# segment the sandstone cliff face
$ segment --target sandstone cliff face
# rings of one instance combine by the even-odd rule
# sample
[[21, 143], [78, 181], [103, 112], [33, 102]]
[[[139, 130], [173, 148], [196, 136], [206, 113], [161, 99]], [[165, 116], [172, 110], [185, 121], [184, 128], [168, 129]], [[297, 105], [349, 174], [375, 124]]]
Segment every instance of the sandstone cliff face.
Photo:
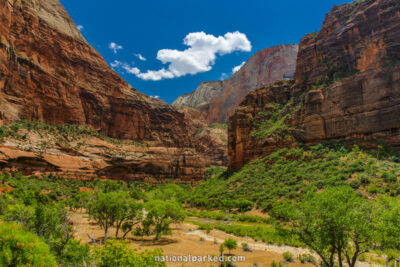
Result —
[[310, 34], [303, 38], [300, 44], [298, 60], [296, 70], [296, 84], [300, 87], [304, 87], [308, 88], [318, 82], [323, 83], [329, 82], [335, 79], [349, 76], [356, 73], [363, 72], [369, 69], [376, 69], [386, 64], [390, 65], [400, 60], [400, 45], [399, 41], [400, 31], [400, 21], [399, 16], [400, 2], [395, 0], [364, 0], [338, 6], [336, 6], [327, 14], [320, 31], [318, 33]]
[[[138, 143], [130, 140], [118, 140], [100, 136], [83, 134], [76, 135], [46, 126], [39, 128], [33, 126], [25, 128], [21, 128], [1, 138], [0, 151], [0, 169], [20, 171], [27, 175], [36, 174], [47, 174], [52, 173], [74, 179], [93, 179], [100, 176], [120, 180], [140, 180], [151, 178], [159, 180], [173, 178], [177, 181], [190, 181], [201, 179], [203, 170], [199, 166], [203, 160], [194, 149], [172, 147], [168, 148], [154, 145], [151, 141]], [[2, 135], [7, 132], [8, 127], [2, 127]]]
[[[166, 158], [165, 167], [172, 161], [180, 161], [179, 170], [162, 172], [164, 177], [174, 178], [181, 173], [185, 173], [185, 148], [193, 146], [183, 114], [172, 108], [162, 101], [150, 98], [136, 91], [110, 69], [102, 57], [86, 42], [65, 10], [57, 0], [0, 0], [0, 124], [7, 124], [23, 119], [42, 122], [53, 125], [68, 123], [73, 124], [86, 125], [111, 137], [147, 142], [158, 149], [150, 153], [154, 155], [152, 162], [157, 161], [157, 155]], [[132, 173], [142, 173], [142, 176], [154, 174], [149, 166], [138, 160], [135, 168], [130, 169]], [[200, 160], [196, 166], [189, 166], [199, 170], [203, 167]], [[181, 152], [171, 154], [166, 150], [175, 149]], [[165, 149], [158, 154], [157, 150]], [[202, 177], [197, 175], [194, 179]]]
[[293, 77], [295, 69], [298, 45], [281, 45], [262, 50], [253, 55], [244, 66], [227, 80], [220, 82], [201, 84], [197, 90], [192, 93], [180, 97], [174, 103], [175, 106], [187, 105], [199, 109], [205, 117], [208, 123], [222, 123], [226, 122], [228, 117], [245, 97], [248, 92], [264, 84], [270, 84], [278, 80]]
[[217, 166], [226, 167], [228, 164], [228, 150], [227, 146], [228, 142], [228, 134], [226, 124], [216, 124], [218, 123], [211, 124], [207, 123], [203, 114], [197, 109], [184, 106], [178, 108], [179, 111], [185, 114], [185, 119], [188, 123], [188, 127], [190, 134], [193, 138], [194, 146], [197, 152], [201, 155], [204, 162], [207, 167], [212, 166]]
[[172, 103], [172, 106], [179, 107], [191, 107], [199, 109], [203, 106], [209, 104], [216, 96], [220, 95], [223, 88], [223, 81], [212, 81], [200, 83], [199, 87], [195, 91], [191, 93], [180, 96]]
[[[398, 117], [400, 110], [400, 50], [400, 3], [395, 0], [384, 0], [372, 1], [367, 0], [335, 7], [327, 16], [320, 32], [313, 35], [307, 35], [301, 42], [297, 63], [295, 84], [288, 88], [286, 84], [278, 83], [272, 87], [262, 88], [250, 94], [230, 119], [229, 128], [229, 143], [230, 169], [235, 170], [240, 168], [251, 159], [264, 156], [280, 148], [290, 146], [295, 142], [314, 143], [345, 138], [353, 138], [372, 143], [379, 139], [395, 147], [400, 147], [400, 121]], [[278, 106], [279, 111], [271, 111], [271, 105]], [[271, 120], [266, 114], [275, 114], [275, 119]], [[262, 123], [257, 123], [263, 118]]]

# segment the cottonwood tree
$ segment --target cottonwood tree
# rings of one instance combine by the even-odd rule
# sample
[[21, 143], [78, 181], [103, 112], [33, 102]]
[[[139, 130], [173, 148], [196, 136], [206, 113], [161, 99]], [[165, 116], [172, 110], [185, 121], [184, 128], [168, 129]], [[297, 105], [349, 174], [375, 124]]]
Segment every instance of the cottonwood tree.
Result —
[[155, 234], [155, 239], [158, 240], [161, 238], [162, 234], [170, 234], [170, 229], [169, 227], [171, 223], [175, 223], [182, 222], [186, 216], [185, 212], [179, 203], [175, 201], [170, 201], [152, 200], [145, 204], [147, 212], [146, 218], [143, 222], [143, 227], [142, 232], [147, 235]]
[[400, 201], [397, 199], [385, 197], [378, 200], [374, 210], [374, 218], [375, 242], [375, 246], [380, 249], [385, 257], [386, 266], [389, 266], [389, 261], [386, 255], [389, 251], [393, 250], [397, 251], [400, 250]]
[[334, 267], [337, 259], [339, 266], [343, 266], [344, 260], [349, 267], [354, 267], [360, 255], [367, 251], [372, 245], [374, 239], [372, 223], [373, 215], [373, 210], [370, 203], [356, 195], [350, 187], [345, 186], [325, 189], [322, 193], [311, 193], [307, 194], [300, 204], [291, 206], [284, 212], [291, 223], [294, 230], [305, 244], [319, 255], [322, 261], [324, 266]]
[[104, 231], [104, 243], [108, 237], [108, 231], [110, 227], [114, 225], [120, 213], [121, 199], [121, 193], [117, 192], [109, 192], [107, 193], [99, 192], [94, 194], [88, 204], [88, 210], [90, 218], [96, 220], [99, 225]]
[[123, 231], [123, 239], [125, 239], [128, 233], [132, 231], [134, 226], [139, 224], [142, 220], [143, 212], [143, 205], [139, 203], [132, 199], [128, 193], [120, 193], [121, 198], [119, 202], [120, 204], [117, 215], [115, 223], [116, 223], [116, 231], [115, 236], [117, 239], [120, 229]]

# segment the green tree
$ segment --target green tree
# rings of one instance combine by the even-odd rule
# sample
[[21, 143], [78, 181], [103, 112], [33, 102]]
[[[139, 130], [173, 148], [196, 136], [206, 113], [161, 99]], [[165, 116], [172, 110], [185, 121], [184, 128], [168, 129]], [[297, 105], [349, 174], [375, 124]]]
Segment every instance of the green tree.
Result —
[[137, 202], [131, 198], [129, 194], [124, 192], [125, 193], [119, 193], [120, 197], [119, 202], [118, 200], [119, 205], [118, 212], [115, 223], [116, 223], [116, 231], [115, 236], [117, 239], [120, 229], [123, 231], [124, 240], [128, 233], [132, 231], [133, 227], [141, 222], [143, 213], [142, 214], [143, 205]]
[[237, 248], [237, 241], [235, 239], [230, 238], [226, 239], [223, 243], [222, 246], [227, 248], [229, 252], [229, 254], [231, 254], [231, 250], [233, 250]]
[[41, 266], [48, 267], [57, 266], [55, 258], [50, 252], [48, 245], [32, 233], [22, 230], [22, 227], [14, 224], [4, 223], [0, 225], [0, 266], [8, 267], [21, 266]]
[[159, 248], [152, 251], [146, 250], [145, 252], [139, 253], [129, 247], [129, 244], [124, 241], [111, 240], [107, 240], [105, 244], [96, 248], [95, 251], [97, 262], [96, 262], [98, 267], [128, 267], [132, 266], [139, 267], [162, 267], [166, 266], [166, 263], [161, 261], [157, 261], [156, 258], [162, 256], [163, 252]]
[[121, 220], [122, 214], [125, 210], [125, 199], [127, 193], [123, 192], [107, 192], [109, 193], [97, 192], [91, 199], [88, 204], [88, 210], [90, 218], [96, 220], [99, 225], [104, 231], [104, 242], [107, 241], [109, 228], [113, 226], [117, 221], [117, 220]]
[[71, 239], [66, 245], [59, 256], [57, 258], [58, 262], [63, 266], [91, 266], [92, 260], [92, 256], [90, 248], [91, 247], [87, 244], [81, 244], [81, 242], [77, 240], [73, 239]]
[[179, 203], [175, 201], [169, 201], [153, 200], [145, 204], [146, 209], [148, 212], [146, 217], [143, 223], [143, 228], [142, 230], [145, 235], [155, 234], [155, 239], [157, 240], [161, 238], [162, 234], [170, 234], [170, 229], [169, 227], [171, 223], [175, 223], [182, 222], [186, 216], [185, 212]]
[[373, 222], [375, 230], [375, 246], [380, 249], [385, 257], [386, 265], [388, 265], [388, 259], [387, 254], [392, 250], [396, 251], [400, 251], [400, 241], [398, 236], [400, 232], [400, 201], [397, 199], [386, 197], [382, 198], [378, 200], [374, 210], [374, 222]]
[[38, 204], [35, 207], [35, 215], [33, 229], [30, 229], [40, 237], [44, 239], [54, 253], [58, 256], [61, 254], [66, 245], [73, 237], [73, 230], [68, 220], [67, 212], [64, 207], [58, 205], [50, 204], [46, 205]]
[[283, 213], [289, 216], [289, 219], [295, 232], [306, 245], [320, 256], [324, 265], [330, 267], [334, 266], [337, 258], [339, 266], [343, 266], [343, 261], [347, 262], [348, 266], [354, 267], [359, 256], [368, 250], [374, 241], [372, 225], [372, 207], [370, 203], [362, 199], [354, 193], [351, 187], [344, 186], [328, 188], [321, 193], [308, 193], [300, 204], [291, 206]]

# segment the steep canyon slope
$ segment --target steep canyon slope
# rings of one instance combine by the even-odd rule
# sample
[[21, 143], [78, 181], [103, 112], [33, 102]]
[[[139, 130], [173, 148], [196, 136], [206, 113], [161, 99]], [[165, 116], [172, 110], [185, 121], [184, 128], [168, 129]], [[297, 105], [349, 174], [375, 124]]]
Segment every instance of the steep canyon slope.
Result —
[[[204, 165], [201, 158], [192, 148], [194, 147], [184, 115], [162, 101], [147, 97], [137, 91], [111, 70], [98, 52], [86, 42], [74, 23], [58, 0], [0, 0], [0, 125], [7, 125], [20, 120], [36, 121], [51, 125], [69, 124], [84, 125], [105, 135], [121, 139], [130, 139], [142, 143], [143, 150], [130, 158], [118, 157], [119, 170], [117, 175], [122, 176], [135, 172], [142, 177], [197, 179], [201, 178]], [[3, 152], [1, 165], [9, 167], [15, 166]], [[114, 175], [112, 168], [103, 170], [92, 167], [96, 172], [111, 171], [105, 174]], [[83, 153], [77, 156], [84, 160], [92, 160]], [[48, 163], [42, 155], [36, 159]], [[112, 159], [107, 161], [107, 166], [114, 163]], [[26, 150], [19, 147], [11, 147], [10, 149]], [[64, 152], [61, 156], [72, 156]], [[60, 152], [54, 152], [57, 156]]]
[[334, 7], [326, 17], [319, 32], [305, 36], [300, 43], [294, 82], [279, 82], [273, 85], [260, 88], [250, 93], [229, 120], [229, 144], [230, 170], [237, 170], [252, 159], [264, 156], [279, 148], [291, 146], [296, 142], [314, 143], [345, 138], [354, 138], [371, 143], [381, 140], [393, 147], [400, 147], [400, 5], [398, 0], [363, 0]]
[[201, 111], [208, 123], [224, 123], [238, 105], [244, 98], [248, 92], [264, 84], [270, 84], [278, 80], [286, 78], [293, 78], [295, 69], [298, 45], [282, 45], [264, 49], [258, 52], [249, 59], [241, 68], [228, 79], [224, 81], [202, 82], [197, 89], [192, 93], [183, 95], [173, 102], [172, 106], [187, 106], [195, 108]]

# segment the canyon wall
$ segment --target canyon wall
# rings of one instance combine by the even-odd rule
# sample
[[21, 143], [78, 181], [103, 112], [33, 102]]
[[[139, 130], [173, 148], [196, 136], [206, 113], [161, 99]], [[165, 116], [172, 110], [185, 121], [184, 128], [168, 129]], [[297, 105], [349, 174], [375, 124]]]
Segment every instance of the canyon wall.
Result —
[[[113, 71], [97, 51], [88, 44], [58, 0], [0, 0], [0, 125], [6, 125], [21, 120], [37, 121], [52, 125], [67, 124], [85, 125], [96, 131], [115, 138], [132, 139], [138, 142], [147, 142], [146, 146], [156, 147], [155, 151], [163, 150], [159, 153], [163, 158], [164, 166], [158, 176], [173, 178], [182, 174], [187, 179], [194, 172], [193, 180], [201, 178], [202, 161], [195, 152], [187, 154], [185, 148], [194, 148], [184, 115], [162, 101], [148, 97], [135, 90]], [[139, 160], [132, 172], [140, 173], [144, 176], [154, 174], [151, 168], [143, 167]], [[174, 165], [174, 162], [180, 162], [178, 170], [168, 170], [168, 164]], [[151, 161], [157, 161], [157, 153], [152, 151]], [[192, 161], [186, 170], [186, 161]]]
[[394, 147], [400, 147], [400, 64], [400, 2], [395, 0], [365, 0], [334, 7], [326, 17], [320, 32], [308, 35], [302, 39], [299, 50], [294, 84], [290, 85], [280, 82], [273, 86], [261, 88], [249, 94], [246, 99], [231, 117], [229, 123], [229, 143], [230, 169], [235, 170], [240, 168], [250, 160], [264, 156], [280, 148], [291, 146], [296, 142], [315, 143], [346, 138], [354, 138], [372, 143], [381, 140]]
[[298, 45], [282, 45], [264, 49], [258, 52], [249, 59], [241, 68], [228, 79], [224, 81], [203, 83], [193, 92], [180, 97], [172, 104], [175, 106], [187, 106], [196, 108], [200, 110], [208, 123], [225, 123], [229, 117], [244, 98], [248, 92], [262, 85], [270, 84], [278, 80], [289, 78], [293, 78], [295, 69]]

